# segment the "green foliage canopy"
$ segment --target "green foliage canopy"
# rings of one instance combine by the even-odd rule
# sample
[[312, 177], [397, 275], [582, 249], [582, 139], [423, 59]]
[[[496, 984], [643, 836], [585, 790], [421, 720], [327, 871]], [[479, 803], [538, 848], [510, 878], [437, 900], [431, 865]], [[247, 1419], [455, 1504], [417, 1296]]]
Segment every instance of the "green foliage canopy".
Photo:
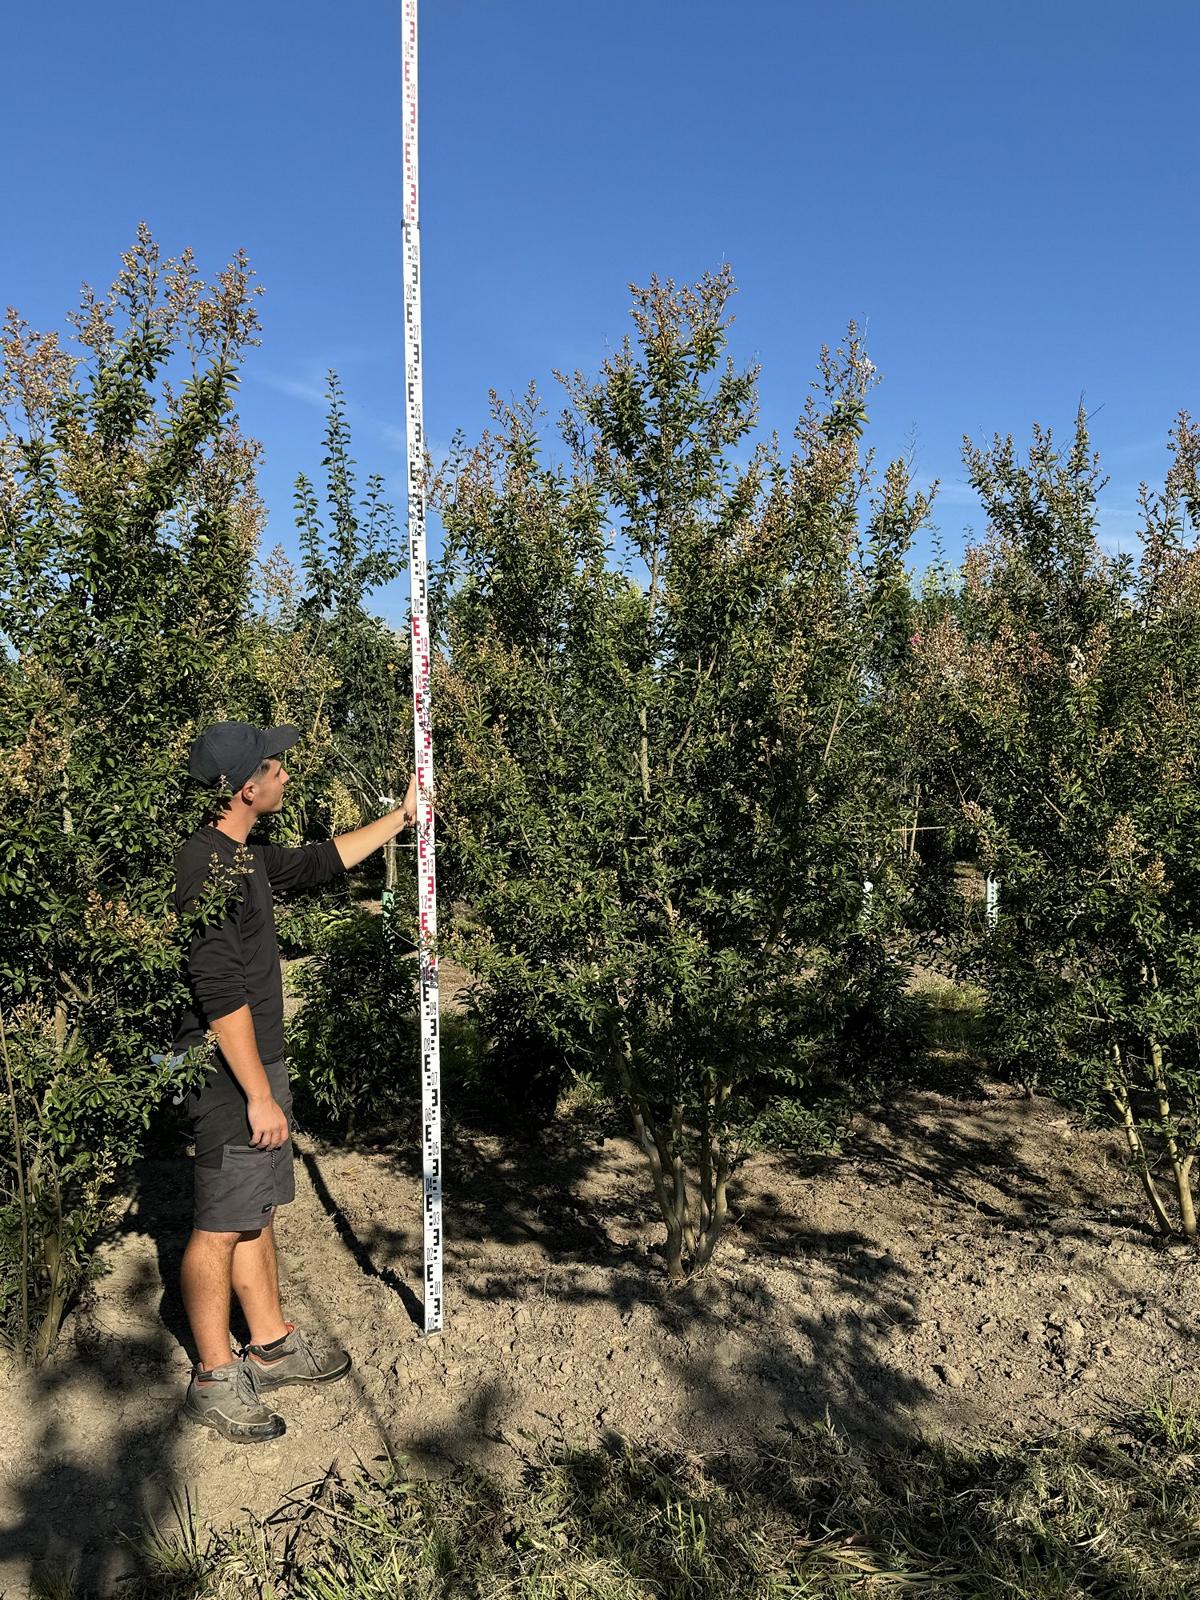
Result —
[[[944, 708], [944, 757], [963, 823], [977, 841], [982, 865], [1002, 879], [1002, 914], [994, 931], [973, 940], [964, 964], [988, 989], [993, 1057], [1031, 1085], [1040, 1083], [1086, 1114], [1108, 1112], [1123, 1129], [1159, 1231], [1197, 1235], [1190, 1176], [1200, 1136], [1200, 786], [1200, 554], [1194, 537], [1200, 526], [1200, 432], [1183, 413], [1172, 434], [1173, 462], [1161, 493], [1142, 487], [1141, 557], [1111, 555], [1099, 542], [1097, 498], [1103, 482], [1081, 410], [1067, 448], [1038, 428], [1024, 462], [1006, 437], [984, 450], [967, 443], [966, 461], [990, 522], [986, 542], [968, 552], [960, 597], [915, 642], [926, 698]], [[1159, 1160], [1168, 1162], [1178, 1207], [1173, 1222], [1152, 1173]]]
[[[898, 666], [905, 660], [909, 627], [904, 555], [929, 506], [896, 462], [877, 484], [859, 448], [873, 370], [853, 329], [846, 349], [826, 353], [790, 458], [773, 442], [750, 449], [757, 377], [722, 358], [732, 281], [725, 271], [684, 290], [656, 281], [634, 295], [635, 335], [594, 381], [572, 377], [562, 429], [570, 467], [543, 463], [536, 400], [495, 408], [497, 430], [452, 459], [437, 496], [448, 543], [438, 594], [446, 656], [439, 686], [442, 815], [454, 888], [471, 907], [458, 944], [500, 1008], [605, 1068], [631, 1113], [667, 1227], [667, 1268], [674, 1277], [706, 1264], [724, 1223], [738, 1136], [755, 1110], [749, 1091], [767, 1079], [795, 1094], [823, 1058], [849, 1082], [875, 1053], [869, 1033], [897, 1013], [897, 981], [882, 943], [906, 894], [901, 768], [883, 750]], [[875, 886], [865, 916], [863, 880]]]
[[10, 314], [4, 329], [0, 390], [0, 835], [0, 1011], [5, 1021], [5, 1115], [0, 1133], [0, 1333], [17, 1347], [46, 1355], [69, 1295], [86, 1269], [87, 1245], [103, 1213], [107, 1183], [129, 1162], [164, 1084], [151, 1052], [169, 1046], [171, 1019], [181, 998], [180, 930], [171, 906], [173, 850], [199, 820], [203, 800], [186, 792], [186, 748], [202, 724], [228, 714], [221, 698], [245, 605], [261, 513], [254, 486], [255, 446], [241, 435], [233, 408], [239, 363], [257, 328], [252, 274], [241, 255], [209, 286], [199, 280], [190, 253], [165, 262], [144, 225], [107, 296], [86, 290], [73, 326], [82, 358]]

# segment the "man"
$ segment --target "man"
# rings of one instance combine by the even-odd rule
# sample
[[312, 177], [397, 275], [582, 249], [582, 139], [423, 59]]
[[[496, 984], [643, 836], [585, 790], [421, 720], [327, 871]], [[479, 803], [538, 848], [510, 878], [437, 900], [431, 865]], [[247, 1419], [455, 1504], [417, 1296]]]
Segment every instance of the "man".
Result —
[[[272, 1439], [285, 1432], [285, 1421], [263, 1403], [263, 1396], [287, 1384], [332, 1382], [348, 1374], [351, 1362], [345, 1351], [321, 1347], [281, 1313], [273, 1223], [277, 1207], [294, 1199], [290, 1126], [292, 1103], [284, 1051], [282, 981], [271, 891], [313, 888], [352, 868], [416, 820], [416, 784], [412, 778], [402, 808], [350, 833], [299, 849], [246, 843], [258, 819], [282, 811], [288, 776], [281, 757], [301, 736], [294, 726], [261, 729], [242, 722], [223, 722], [206, 728], [190, 747], [189, 771], [202, 785], [220, 792], [209, 819], [177, 852], [175, 906], [181, 917], [221, 865], [234, 870], [220, 875], [236, 885], [223, 914], [207, 918], [190, 936], [187, 962], [191, 1001], [179, 1020], [174, 1043], [177, 1054], [201, 1043], [210, 1030], [219, 1045], [216, 1063], [186, 1105], [194, 1135], [195, 1218], [183, 1259], [182, 1293], [198, 1354], [183, 1415], [240, 1443]], [[232, 1350], [229, 1322], [231, 1290], [236, 1293], [250, 1331], [250, 1342], [239, 1359]]]

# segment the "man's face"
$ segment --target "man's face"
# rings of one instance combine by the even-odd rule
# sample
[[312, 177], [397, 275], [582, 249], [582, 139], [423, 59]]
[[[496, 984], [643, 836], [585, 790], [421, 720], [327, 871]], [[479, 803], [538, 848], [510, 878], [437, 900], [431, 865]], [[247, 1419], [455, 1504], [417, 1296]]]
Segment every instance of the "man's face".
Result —
[[255, 811], [260, 815], [276, 813], [282, 810], [284, 802], [284, 789], [289, 779], [280, 756], [274, 756], [269, 759], [269, 771], [250, 786], [253, 790]]

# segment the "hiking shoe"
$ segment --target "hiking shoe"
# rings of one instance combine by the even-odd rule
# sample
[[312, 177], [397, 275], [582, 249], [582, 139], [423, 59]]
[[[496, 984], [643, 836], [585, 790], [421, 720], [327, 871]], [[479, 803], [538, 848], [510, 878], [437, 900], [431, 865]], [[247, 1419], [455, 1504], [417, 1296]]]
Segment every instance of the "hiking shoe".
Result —
[[261, 1442], [275, 1439], [286, 1432], [284, 1419], [262, 1404], [255, 1382], [255, 1376], [244, 1360], [233, 1360], [203, 1373], [197, 1368], [189, 1386], [182, 1415], [190, 1421], [212, 1428], [234, 1442]]
[[290, 1384], [330, 1383], [344, 1377], [351, 1369], [351, 1358], [344, 1350], [332, 1345], [316, 1344], [293, 1324], [288, 1324], [288, 1335], [268, 1345], [251, 1344], [247, 1348], [246, 1365], [253, 1370], [256, 1386], [263, 1393]]

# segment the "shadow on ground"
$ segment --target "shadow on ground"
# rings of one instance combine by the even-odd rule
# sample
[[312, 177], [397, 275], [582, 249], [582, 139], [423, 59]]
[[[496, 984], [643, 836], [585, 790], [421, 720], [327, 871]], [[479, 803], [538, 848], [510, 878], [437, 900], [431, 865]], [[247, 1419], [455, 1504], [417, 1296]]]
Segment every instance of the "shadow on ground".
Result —
[[[627, 1142], [590, 1149], [550, 1128], [531, 1136], [447, 1138], [444, 1149], [447, 1194], [446, 1275], [473, 1328], [486, 1328], [495, 1308], [534, 1305], [591, 1318], [599, 1342], [592, 1362], [573, 1361], [575, 1376], [587, 1384], [633, 1381], [646, 1396], [640, 1411], [648, 1434], [686, 1418], [707, 1437], [742, 1437], [768, 1420], [779, 1429], [830, 1416], [854, 1435], [898, 1442], [912, 1433], [911, 1413], [930, 1398], [928, 1384], [898, 1372], [887, 1333], [917, 1317], [916, 1297], [909, 1269], [854, 1228], [822, 1229], [788, 1211], [786, 1198], [766, 1188], [738, 1205], [737, 1241], [793, 1273], [787, 1297], [776, 1293], [752, 1266], [743, 1273], [721, 1260], [708, 1277], [678, 1288], [668, 1285], [657, 1243], [662, 1231], [636, 1151]], [[382, 1220], [370, 1194], [356, 1193], [357, 1166], [340, 1179], [324, 1172], [345, 1154], [315, 1144], [303, 1157], [328, 1215], [362, 1269], [396, 1288], [420, 1259], [420, 1171], [416, 1143], [398, 1146], [366, 1138], [360, 1145], [388, 1175], [384, 1193], [407, 1187], [406, 1221]], [[806, 1298], [806, 1281], [812, 1262], [819, 1260], [824, 1288], [854, 1295], [854, 1313], [836, 1316]], [[530, 1346], [529, 1359], [552, 1362], [553, 1343], [530, 1334], [512, 1340]], [[618, 1409], [600, 1397], [592, 1421], [602, 1433]], [[815, 1178], [838, 1165], [827, 1158], [792, 1164]], [[544, 1422], [553, 1423], [557, 1374], [548, 1374]], [[637, 1355], [622, 1331], [639, 1318]], [[623, 1358], [642, 1361], [634, 1375], [623, 1372]]]
[[82, 1340], [67, 1361], [60, 1359], [24, 1391], [38, 1418], [31, 1460], [13, 1474], [7, 1497], [16, 1514], [0, 1534], [0, 1566], [74, 1574], [79, 1584], [102, 1593], [130, 1564], [117, 1545], [117, 1536], [144, 1521], [169, 1518], [173, 1485], [174, 1423], [149, 1432], [141, 1420], [119, 1421], [109, 1431], [103, 1448], [82, 1461], [77, 1450], [66, 1450], [70, 1411], [78, 1404], [83, 1386], [116, 1418], [143, 1398], [147, 1369], [161, 1365], [170, 1337], [165, 1330], [157, 1337], [128, 1340], [120, 1349], [92, 1347]]
[[[115, 1267], [85, 1291], [69, 1317], [49, 1363], [20, 1381], [19, 1404], [35, 1420], [24, 1462], [10, 1462], [0, 1530], [0, 1575], [17, 1570], [50, 1587], [69, 1575], [83, 1595], [107, 1595], [138, 1571], [137, 1535], [151, 1525], [175, 1530], [187, 1516], [187, 1498], [204, 1508], [205, 1483], [189, 1483], [180, 1469], [181, 1452], [199, 1436], [211, 1446], [211, 1459], [244, 1457], [250, 1464], [265, 1446], [235, 1446], [183, 1420], [180, 1413], [195, 1352], [179, 1288], [179, 1268], [191, 1227], [190, 1162], [182, 1155], [173, 1160], [146, 1159], [135, 1170], [130, 1204], [106, 1238]], [[348, 1379], [390, 1457], [399, 1458], [404, 1448], [355, 1372]], [[334, 1338], [310, 1306], [305, 1325], [319, 1338]], [[248, 1334], [235, 1300], [232, 1332], [240, 1343]], [[0, 1576], [0, 1595], [17, 1597]]]
[[[311, 1189], [309, 1236], [289, 1230], [284, 1245], [301, 1256], [319, 1294], [349, 1317], [364, 1283], [371, 1287], [372, 1355], [391, 1362], [358, 1387], [359, 1402], [390, 1454], [430, 1464], [478, 1460], [486, 1447], [509, 1449], [514, 1409], [524, 1405], [524, 1424], [565, 1442], [583, 1417], [593, 1439], [687, 1437], [693, 1444], [790, 1436], [829, 1417], [853, 1438], [901, 1445], [915, 1434], [913, 1416], [932, 1400], [928, 1384], [897, 1360], [891, 1334], [920, 1317], [921, 1269], [880, 1247], [853, 1218], [818, 1225], [799, 1192], [850, 1171], [903, 1208], [925, 1193], [1019, 1233], [1055, 1207], [1068, 1180], [1076, 1207], [1100, 1207], [1106, 1197], [1082, 1184], [1071, 1150], [1035, 1169], [1025, 1157], [1011, 1110], [918, 1095], [860, 1133], [842, 1158], [772, 1158], [739, 1193], [734, 1239], [709, 1276], [679, 1289], [667, 1286], [655, 1242], [662, 1232], [636, 1152], [626, 1141], [589, 1144], [553, 1128], [500, 1134], [449, 1132], [444, 1146], [450, 1338], [412, 1362], [421, 1315], [420, 1161], [415, 1129], [336, 1145], [301, 1136], [301, 1168]], [[84, 1297], [50, 1366], [21, 1386], [20, 1401], [35, 1417], [30, 1447], [10, 1468], [0, 1566], [73, 1568], [84, 1588], [101, 1594], [130, 1563], [116, 1535], [147, 1520], [170, 1522], [182, 1486], [179, 1408], [192, 1350], [177, 1286], [180, 1259], [190, 1225], [189, 1172], [183, 1159], [143, 1161], [128, 1210], [113, 1232], [114, 1273]], [[575, 1317], [576, 1355], [570, 1369], [551, 1326], [554, 1317]], [[596, 1394], [567, 1415], [562, 1397]], [[243, 1470], [236, 1446], [225, 1475]], [[90, 1417], [98, 1419], [92, 1440], [80, 1436]]]

